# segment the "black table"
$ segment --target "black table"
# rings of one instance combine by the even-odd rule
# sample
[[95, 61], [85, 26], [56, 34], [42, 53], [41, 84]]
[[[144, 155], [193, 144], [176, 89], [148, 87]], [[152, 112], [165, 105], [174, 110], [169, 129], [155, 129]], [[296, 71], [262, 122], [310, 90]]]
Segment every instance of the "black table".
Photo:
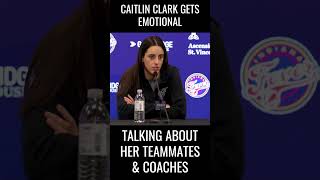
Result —
[[145, 122], [141, 123], [134, 122], [133, 120], [111, 120], [110, 124], [112, 125], [110, 126], [208, 126], [210, 125], [210, 121], [209, 120], [201, 119], [191, 119], [185, 120], [177, 119], [173, 119], [169, 121], [165, 120], [147, 119], [146, 118]]

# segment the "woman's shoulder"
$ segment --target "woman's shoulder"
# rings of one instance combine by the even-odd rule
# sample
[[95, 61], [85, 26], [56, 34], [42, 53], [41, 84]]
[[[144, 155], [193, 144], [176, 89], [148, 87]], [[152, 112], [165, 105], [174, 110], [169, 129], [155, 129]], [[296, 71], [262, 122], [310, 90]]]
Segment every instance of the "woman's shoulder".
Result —
[[171, 65], [168, 65], [167, 72], [170, 74], [174, 73], [179, 72], [179, 68], [175, 66]]
[[134, 72], [137, 68], [137, 67], [138, 66], [134, 65], [132, 66], [125, 70], [125, 71], [122, 76], [122, 77], [131, 76], [132, 76]]
[[175, 78], [179, 77], [180, 71], [178, 67], [171, 65], [169, 65], [167, 69], [167, 71], [166, 75], [168, 79], [177, 79]]

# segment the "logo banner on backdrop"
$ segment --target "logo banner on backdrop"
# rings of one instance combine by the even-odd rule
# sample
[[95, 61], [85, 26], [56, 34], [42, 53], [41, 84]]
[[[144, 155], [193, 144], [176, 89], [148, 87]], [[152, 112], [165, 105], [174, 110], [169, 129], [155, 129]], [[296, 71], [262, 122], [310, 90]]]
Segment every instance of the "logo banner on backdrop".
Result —
[[19, 98], [23, 97], [24, 91], [25, 80], [27, 75], [28, 69], [28, 67], [26, 66], [15, 67], [11, 66], [0, 66], [0, 98]]
[[241, 76], [242, 96], [258, 109], [266, 113], [279, 115], [284, 114], [288, 114], [297, 111], [307, 104], [312, 97], [316, 89], [318, 81], [320, 78], [320, 69], [316, 61], [308, 49], [301, 43], [293, 39], [286, 37], [271, 37], [259, 42], [250, 49], [244, 58], [241, 70]]

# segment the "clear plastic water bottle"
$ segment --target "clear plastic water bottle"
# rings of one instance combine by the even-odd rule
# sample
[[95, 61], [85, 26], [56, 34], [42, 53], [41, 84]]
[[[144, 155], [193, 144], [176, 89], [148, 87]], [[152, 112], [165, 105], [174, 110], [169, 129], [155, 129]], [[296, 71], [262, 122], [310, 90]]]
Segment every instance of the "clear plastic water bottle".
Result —
[[109, 174], [109, 145], [107, 144], [109, 135], [109, 123], [107, 123], [108, 113], [106, 108], [102, 101], [103, 93], [102, 89], [89, 89], [87, 96], [88, 99], [81, 112], [79, 122], [79, 149], [78, 172], [78, 180], [105, 180], [110, 179]]
[[135, 96], [134, 111], [134, 121], [140, 123], [144, 122], [145, 120], [145, 101], [144, 97], [142, 93], [142, 89], [138, 89], [137, 91], [137, 95]]

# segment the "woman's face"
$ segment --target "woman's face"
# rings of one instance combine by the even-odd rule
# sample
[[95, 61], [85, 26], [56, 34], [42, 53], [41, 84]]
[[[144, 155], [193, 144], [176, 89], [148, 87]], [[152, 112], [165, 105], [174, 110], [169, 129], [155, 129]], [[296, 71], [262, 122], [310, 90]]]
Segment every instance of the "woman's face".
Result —
[[164, 53], [163, 49], [159, 46], [150, 46], [147, 50], [142, 60], [144, 63], [145, 70], [152, 75], [155, 72], [159, 73], [163, 63], [164, 59]]

